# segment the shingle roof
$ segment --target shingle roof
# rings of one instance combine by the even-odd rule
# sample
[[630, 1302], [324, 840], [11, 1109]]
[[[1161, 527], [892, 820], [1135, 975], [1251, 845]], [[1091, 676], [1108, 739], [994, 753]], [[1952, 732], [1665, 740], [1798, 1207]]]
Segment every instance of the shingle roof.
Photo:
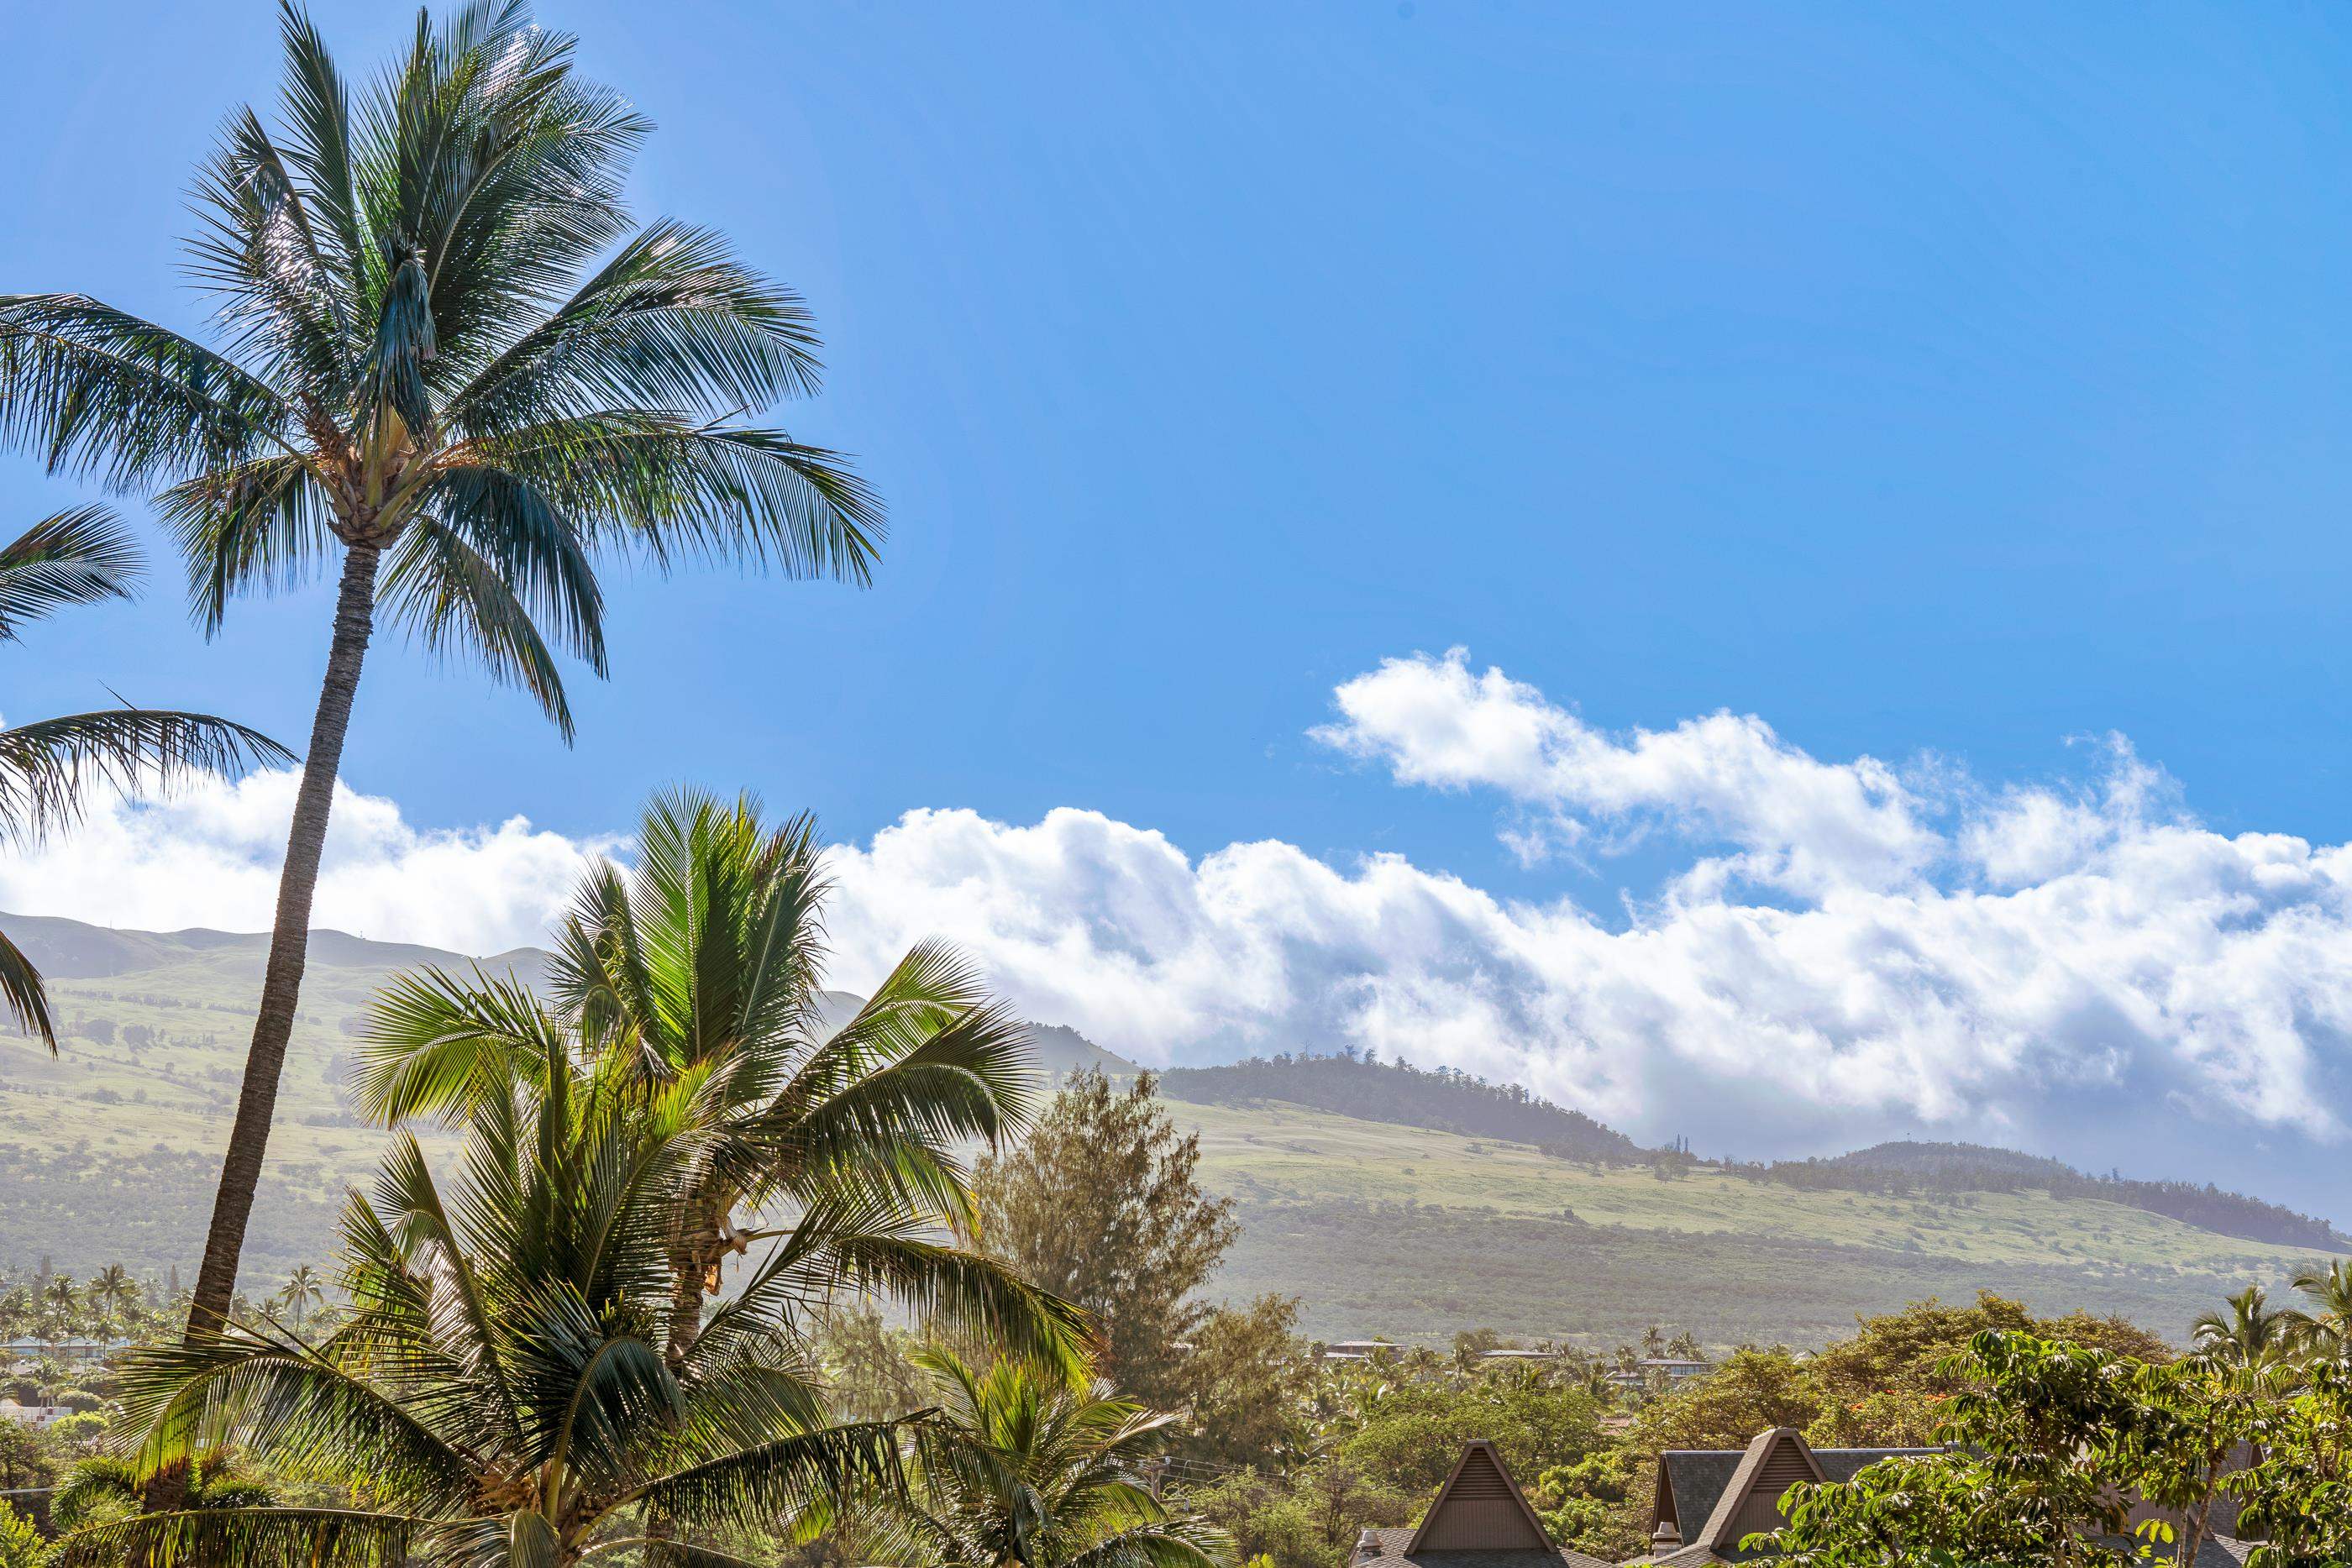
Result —
[[1411, 1529], [1383, 1529], [1365, 1531], [1378, 1545], [1378, 1554], [1368, 1556], [1360, 1552], [1349, 1560], [1349, 1568], [1614, 1568], [1608, 1562], [1562, 1546], [1542, 1551], [1442, 1551], [1410, 1553], [1408, 1550], [1415, 1531]]

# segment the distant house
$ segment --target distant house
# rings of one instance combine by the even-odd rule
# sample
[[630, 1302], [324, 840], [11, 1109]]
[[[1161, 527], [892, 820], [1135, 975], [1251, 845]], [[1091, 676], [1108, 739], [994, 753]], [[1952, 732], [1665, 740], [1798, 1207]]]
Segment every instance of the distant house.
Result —
[[129, 1347], [131, 1343], [129, 1339], [101, 1340], [78, 1337], [57, 1340], [47, 1340], [28, 1336], [19, 1336], [0, 1343], [0, 1349], [11, 1362], [52, 1359], [70, 1364], [83, 1364], [101, 1361]]
[[1401, 1354], [1405, 1347], [1386, 1340], [1342, 1340], [1325, 1343], [1320, 1358], [1328, 1361], [1367, 1361], [1382, 1354]]
[[1611, 1568], [1602, 1560], [1549, 1542], [1538, 1519], [1492, 1444], [1479, 1439], [1467, 1444], [1417, 1528], [1362, 1531], [1349, 1568]]
[[1553, 1350], [1535, 1349], [1501, 1348], [1487, 1350], [1478, 1353], [1479, 1362], [1549, 1362], [1560, 1359], [1560, 1353]]
[[1654, 1378], [1662, 1376], [1669, 1385], [1677, 1385], [1707, 1375], [1715, 1370], [1714, 1364], [1704, 1359], [1660, 1356], [1642, 1358], [1633, 1369], [1613, 1372], [1609, 1375], [1610, 1381], [1621, 1387], [1639, 1388], [1649, 1385]]
[[0, 1419], [37, 1429], [42, 1428], [65, 1416], [73, 1413], [68, 1406], [50, 1405], [26, 1406], [10, 1399], [0, 1399]]

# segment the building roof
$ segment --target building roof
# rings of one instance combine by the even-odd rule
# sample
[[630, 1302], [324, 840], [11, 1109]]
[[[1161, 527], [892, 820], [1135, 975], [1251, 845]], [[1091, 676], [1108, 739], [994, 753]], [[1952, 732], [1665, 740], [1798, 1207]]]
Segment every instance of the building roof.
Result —
[[1356, 1555], [1351, 1558], [1348, 1568], [1615, 1568], [1610, 1562], [1565, 1547], [1516, 1550], [1445, 1550], [1413, 1552], [1409, 1550], [1413, 1529], [1382, 1529], [1363, 1531]]
[[1539, 1521], [1491, 1441], [1475, 1440], [1466, 1444], [1417, 1528], [1411, 1530], [1365, 1530], [1349, 1568], [1610, 1568], [1602, 1560], [1549, 1542]]
[[1748, 1533], [1775, 1527], [1779, 1519], [1778, 1500], [1790, 1485], [1801, 1480], [1843, 1482], [1871, 1463], [1894, 1456], [1934, 1454], [1933, 1448], [1812, 1448], [1794, 1428], [1781, 1427], [1761, 1432], [1742, 1450], [1666, 1450], [1660, 1455], [1653, 1526], [1671, 1526], [1670, 1546], [1648, 1562], [1668, 1568], [1740, 1561], [1739, 1542]]
[[[1637, 1560], [1642, 1568], [1705, 1568], [1708, 1565], [1756, 1561], [1767, 1553], [1742, 1552], [1739, 1542], [1749, 1533], [1772, 1529], [1779, 1520], [1778, 1498], [1799, 1480], [1846, 1483], [1866, 1466], [1889, 1458], [1930, 1456], [1944, 1450], [1933, 1448], [1812, 1448], [1793, 1427], [1764, 1431], [1741, 1450], [1667, 1450], [1660, 1455], [1653, 1526], [1672, 1526], [1655, 1555]], [[2200, 1548], [2193, 1568], [2242, 1568], [2250, 1544], [2225, 1536], [2208, 1539]], [[2109, 1543], [2128, 1548], [2133, 1542], [2120, 1540]]]

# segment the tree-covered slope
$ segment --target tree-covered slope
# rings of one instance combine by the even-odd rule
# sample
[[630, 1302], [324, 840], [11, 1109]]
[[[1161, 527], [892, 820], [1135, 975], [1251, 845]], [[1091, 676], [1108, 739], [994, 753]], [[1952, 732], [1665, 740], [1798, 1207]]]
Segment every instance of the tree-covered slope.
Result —
[[1495, 1084], [1452, 1071], [1425, 1071], [1409, 1064], [1380, 1062], [1353, 1056], [1279, 1055], [1221, 1066], [1171, 1070], [1161, 1077], [1162, 1092], [1170, 1098], [1212, 1104], [1244, 1105], [1261, 1101], [1285, 1102], [1366, 1121], [1383, 1122], [1532, 1145], [1564, 1159], [1629, 1163], [1642, 1161], [1645, 1154], [1633, 1140], [1580, 1113], [1559, 1107], [1514, 1084]]

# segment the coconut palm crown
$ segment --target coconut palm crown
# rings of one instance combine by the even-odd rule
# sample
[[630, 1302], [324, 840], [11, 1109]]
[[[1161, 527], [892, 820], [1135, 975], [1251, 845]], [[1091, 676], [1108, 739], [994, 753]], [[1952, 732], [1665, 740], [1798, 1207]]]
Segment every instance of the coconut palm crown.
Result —
[[990, 1259], [952, 1243], [976, 1225], [962, 1147], [994, 1147], [1030, 1120], [1035, 1086], [1025, 1025], [987, 998], [968, 967], [934, 944], [913, 948], [836, 1029], [823, 1014], [824, 859], [809, 818], [769, 822], [757, 800], [681, 789], [657, 794], [643, 811], [633, 866], [592, 869], [558, 929], [547, 980], [554, 1009], [509, 977], [425, 969], [402, 977], [378, 998], [361, 1046], [356, 1101], [384, 1124], [499, 1113], [515, 1092], [551, 1093], [550, 1069], [646, 1106], [677, 1102], [699, 1137], [667, 1234], [674, 1304], [664, 1353], [674, 1368], [684, 1365], [701, 1331], [700, 1303], [719, 1291], [723, 1267], [774, 1235], [866, 1288], [895, 1295], [923, 1316], [954, 1318], [1013, 1348], [1075, 1367], [1085, 1333], [1077, 1313]]
[[899, 1432], [891, 1423], [831, 1424], [786, 1322], [791, 1304], [841, 1281], [787, 1238], [772, 1246], [736, 1294], [711, 1313], [684, 1365], [667, 1363], [669, 1218], [699, 1142], [687, 1092], [646, 1101], [551, 1071], [549, 1093], [476, 1105], [454, 1180], [437, 1179], [413, 1137], [398, 1134], [369, 1193], [352, 1197], [341, 1220], [346, 1321], [317, 1344], [244, 1323], [128, 1358], [121, 1397], [140, 1477], [193, 1464], [229, 1445], [295, 1473], [347, 1477], [367, 1501], [356, 1510], [288, 1506], [193, 1507], [99, 1525], [62, 1543], [68, 1568], [126, 1559], [328, 1566], [416, 1561], [548, 1568], [640, 1550], [655, 1536], [672, 1563], [732, 1565], [734, 1561], [691, 1544], [698, 1529], [814, 1530], [845, 1500], [897, 1486]]
[[340, 571], [328, 656], [297, 801], [248, 1064], [193, 1301], [191, 1332], [215, 1327], [227, 1312], [299, 992], [312, 898], [361, 669], [379, 614], [435, 654], [468, 658], [530, 694], [568, 738], [572, 726], [556, 653], [606, 669], [598, 561], [618, 556], [656, 567], [711, 558], [864, 582], [881, 531], [879, 505], [838, 456], [755, 421], [772, 405], [817, 387], [816, 340], [802, 300], [740, 262], [718, 234], [669, 219], [637, 226], [621, 199], [629, 162], [650, 126], [621, 96], [576, 74], [571, 38], [536, 27], [518, 0], [475, 0], [437, 26], [420, 14], [404, 57], [363, 83], [346, 79], [310, 19], [289, 1], [282, 13], [283, 84], [274, 124], [249, 108], [232, 114], [195, 182], [193, 272], [218, 306], [209, 344], [73, 292], [0, 294], [0, 444], [34, 452], [54, 468], [153, 496], [183, 549], [196, 619], [215, 630], [235, 597]]
[[2198, 1352], [2221, 1364], [2252, 1373], [2293, 1364], [2305, 1349], [2312, 1324], [2308, 1315], [2294, 1308], [2269, 1306], [2266, 1292], [2261, 1286], [2252, 1286], [2224, 1299], [2228, 1311], [2201, 1313], [2191, 1325], [2191, 1341]]
[[1232, 1560], [1232, 1542], [1213, 1526], [1160, 1502], [1144, 1472], [1174, 1417], [1148, 1411], [1101, 1385], [1077, 1385], [1005, 1358], [978, 1370], [950, 1351], [933, 1349], [917, 1356], [941, 1389], [940, 1417], [914, 1436], [919, 1475], [904, 1501], [886, 1504], [878, 1533], [891, 1561], [940, 1564], [943, 1568], [1214, 1568]]

